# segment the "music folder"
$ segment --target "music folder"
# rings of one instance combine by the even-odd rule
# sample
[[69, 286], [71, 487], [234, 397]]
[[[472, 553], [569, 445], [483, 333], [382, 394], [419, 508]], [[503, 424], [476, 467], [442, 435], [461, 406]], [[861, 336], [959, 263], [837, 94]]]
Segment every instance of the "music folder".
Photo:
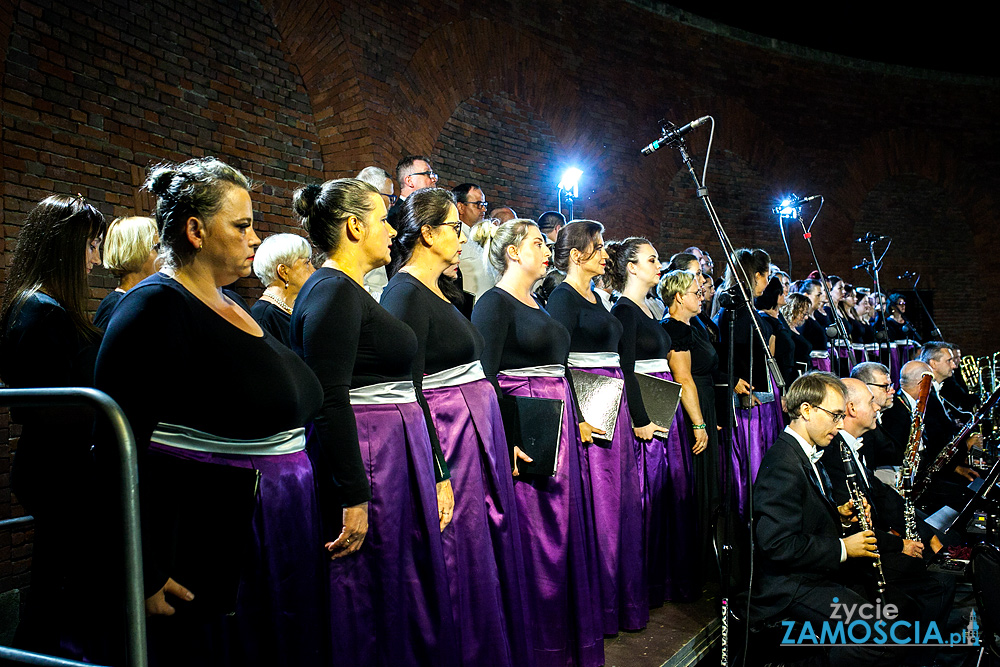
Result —
[[519, 475], [554, 476], [557, 468], [563, 423], [564, 401], [555, 399], [504, 395], [500, 402], [500, 408], [509, 450], [511, 467], [514, 463], [514, 446], [518, 447], [534, 460], [530, 463], [522, 460], [517, 462]]
[[658, 437], [666, 439], [673, 424], [680, 400], [682, 388], [680, 384], [676, 382], [659, 378], [642, 373], [635, 373], [638, 382], [643, 403], [647, 414], [652, 422], [664, 426], [667, 430], [654, 434]]
[[620, 408], [624, 384], [623, 380], [576, 369], [570, 369], [576, 396], [584, 420], [592, 426], [605, 431], [604, 435], [594, 433], [593, 438], [610, 441], [613, 437]]

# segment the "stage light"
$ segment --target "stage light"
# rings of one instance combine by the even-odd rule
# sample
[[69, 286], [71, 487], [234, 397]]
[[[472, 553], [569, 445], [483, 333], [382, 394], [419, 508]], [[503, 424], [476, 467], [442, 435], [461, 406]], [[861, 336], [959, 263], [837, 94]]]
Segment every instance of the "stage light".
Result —
[[578, 188], [579, 180], [583, 172], [579, 169], [575, 167], [570, 167], [563, 172], [562, 179], [557, 187], [574, 198], [578, 197]]
[[779, 215], [782, 218], [797, 218], [801, 207], [801, 203], [796, 195], [793, 194], [782, 199], [778, 205], [772, 209], [774, 213]]

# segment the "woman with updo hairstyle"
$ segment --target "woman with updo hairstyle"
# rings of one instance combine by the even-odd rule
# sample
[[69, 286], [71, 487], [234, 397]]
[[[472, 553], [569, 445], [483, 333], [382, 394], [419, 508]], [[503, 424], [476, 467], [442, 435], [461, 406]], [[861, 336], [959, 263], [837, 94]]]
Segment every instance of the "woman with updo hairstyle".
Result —
[[794, 346], [793, 351], [793, 358], [795, 365], [795, 378], [810, 368], [812, 347], [809, 342], [799, 331], [812, 309], [812, 301], [804, 294], [797, 292], [791, 292], [787, 295], [785, 305], [780, 308], [780, 312], [790, 329]]
[[389, 263], [394, 229], [389, 225], [384, 201], [375, 187], [355, 179], [337, 179], [297, 190], [293, 205], [314, 245], [328, 257], [306, 281], [295, 302], [290, 330], [292, 347], [318, 375], [324, 391], [322, 407], [314, 422], [309, 448], [318, 469], [330, 559], [328, 569], [333, 657], [344, 665], [457, 665], [453, 620], [441, 538], [442, 522], [435, 485], [448, 477], [440, 459], [435, 459], [423, 411], [417, 400], [412, 375], [418, 339], [408, 325], [390, 314], [362, 287], [365, 274]]
[[[737, 249], [734, 259], [740, 270], [734, 271], [733, 266], [727, 267], [724, 288], [732, 299], [732, 305], [721, 307], [715, 319], [722, 335], [718, 348], [721, 367], [726, 367], [730, 343], [728, 318], [733, 317], [732, 342], [735, 395], [728, 398], [734, 401], [736, 418], [732, 431], [732, 467], [734, 490], [737, 495], [740, 515], [749, 510], [746, 506], [747, 488], [752, 482], [764, 454], [784, 428], [784, 418], [781, 410], [780, 393], [776, 378], [772, 377], [767, 364], [769, 353], [757, 333], [754, 323], [761, 328], [761, 333], [768, 334], [753, 303], [741, 302], [744, 294], [753, 301], [762, 295], [769, 282], [770, 262], [768, 254], [760, 249]], [[742, 295], [737, 286], [737, 281], [743, 286]]]
[[[12, 408], [10, 420], [23, 426], [14, 457], [11, 483], [17, 499], [35, 519], [30, 596], [14, 641], [21, 648], [80, 660], [104, 657], [92, 641], [99, 633], [102, 612], [94, 608], [89, 583], [101, 576], [95, 551], [102, 539], [94, 533], [100, 522], [96, 470], [92, 454], [94, 411], [87, 408]], [[22, 388], [94, 386], [94, 364], [101, 333], [87, 317], [88, 274], [101, 260], [99, 250], [105, 227], [105, 217], [81, 196], [51, 195], [36, 205], [23, 220], [9, 266], [2, 307], [3, 328], [0, 332], [0, 376], [7, 387]]]
[[[588, 448], [590, 484], [593, 490], [593, 508], [598, 539], [597, 547], [605, 634], [615, 634], [621, 629], [632, 631], [645, 627], [649, 614], [649, 594], [643, 542], [642, 496], [643, 460], [636, 453], [634, 434], [631, 428], [627, 393], [623, 392], [614, 433], [602, 434], [610, 444]], [[546, 309], [570, 332], [571, 340], [568, 362], [569, 367], [623, 380], [618, 351], [623, 329], [622, 323], [602, 306], [591, 286], [596, 277], [605, 275], [608, 257], [602, 237], [603, 224], [590, 220], [574, 220], [560, 229], [555, 246], [556, 267], [567, 272], [566, 279], [551, 294]]]
[[799, 374], [795, 371], [793, 333], [781, 314], [780, 308], [785, 305], [790, 283], [787, 274], [781, 271], [775, 271], [762, 295], [756, 299], [755, 304], [762, 322], [766, 326], [765, 337], [770, 331], [770, 350], [780, 370], [785, 385], [789, 386]]
[[265, 286], [265, 291], [251, 309], [251, 314], [261, 327], [290, 347], [290, 324], [293, 307], [298, 294], [305, 282], [314, 270], [311, 257], [311, 248], [307, 240], [297, 234], [281, 233], [267, 237], [257, 249], [253, 264], [254, 273]]
[[118, 280], [118, 286], [103, 299], [99, 305], [94, 317], [94, 325], [102, 330], [106, 329], [115, 307], [125, 293], [156, 270], [157, 248], [159, 241], [155, 221], [148, 217], [127, 217], [115, 219], [109, 226], [106, 234], [103, 253], [104, 265]]
[[446, 295], [441, 282], [452, 284], [443, 273], [459, 261], [465, 239], [453, 193], [441, 188], [427, 188], [411, 194], [402, 206], [394, 246], [394, 271], [379, 303], [413, 330], [418, 341], [411, 374], [435, 450], [443, 453], [450, 478], [438, 482], [444, 556], [450, 578], [452, 611], [458, 634], [461, 664], [512, 667], [530, 663], [523, 603], [523, 564], [507, 445], [497, 396], [481, 367], [484, 338]]
[[[152, 665], [322, 665], [326, 657], [319, 512], [312, 465], [306, 452], [305, 426], [321, 406], [322, 389], [315, 375], [293, 352], [256, 323], [249, 312], [223, 292], [223, 287], [249, 275], [259, 240], [254, 231], [250, 181], [234, 168], [212, 157], [153, 167], [145, 187], [157, 197], [156, 216], [161, 242], [161, 269], [128, 292], [118, 304], [103, 341], [97, 363], [97, 386], [117, 401], [128, 418], [140, 449], [139, 459], [148, 636]], [[203, 544], [178, 527], [200, 522], [201, 512], [189, 514], [178, 507], [216, 503], [220, 487], [255, 499], [241, 514], [235, 507], [217, 519], [238, 540], [226, 553], [199, 554], [198, 563], [208, 560], [239, 574], [238, 593], [205, 589], [217, 584], [209, 574], [199, 578], [202, 588], [177, 574], [177, 555], [201, 549]], [[253, 387], [252, 406], [248, 401], [247, 387]], [[152, 374], [136, 369], [163, 369]]]
[[563, 402], [562, 426], [554, 476], [521, 475], [516, 463], [531, 460], [515, 447], [514, 488], [524, 561], [526, 586], [520, 591], [528, 608], [529, 638], [536, 667], [562, 667], [569, 664], [590, 667], [604, 665], [604, 634], [600, 617], [601, 601], [597, 580], [594, 526], [592, 520], [586, 451], [581, 441], [581, 428], [589, 437], [590, 427], [580, 425], [566, 367], [571, 337], [564, 327], [545, 311], [531, 293], [532, 286], [545, 275], [551, 253], [534, 220], [517, 219], [498, 225], [479, 225], [472, 239], [483, 247], [488, 273], [499, 278], [494, 287], [477, 300], [472, 320], [484, 338], [482, 365], [486, 376], [493, 382], [498, 395], [555, 399]]
[[604, 278], [621, 295], [610, 312], [622, 323], [623, 331], [618, 348], [633, 429], [637, 440], [637, 451], [642, 451], [644, 537], [651, 606], [660, 606], [665, 600], [687, 601], [697, 596], [701, 586], [686, 587], [697, 578], [692, 576], [692, 568], [698, 568], [697, 551], [676, 548], [678, 544], [689, 544], [698, 538], [695, 512], [692, 467], [692, 445], [683, 415], [677, 415], [671, 424], [654, 424], [647, 414], [636, 374], [641, 373], [673, 382], [667, 358], [671, 345], [671, 339], [643, 297], [658, 284], [661, 267], [656, 250], [645, 238], [631, 237], [624, 241], [607, 243], [608, 261]]

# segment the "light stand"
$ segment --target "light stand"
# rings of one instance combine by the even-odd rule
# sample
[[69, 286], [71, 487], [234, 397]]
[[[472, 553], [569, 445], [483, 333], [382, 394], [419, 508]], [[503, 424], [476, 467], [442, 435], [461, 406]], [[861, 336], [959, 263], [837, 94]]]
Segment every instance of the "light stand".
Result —
[[932, 326], [931, 333], [934, 338], [939, 341], [943, 340], [943, 335], [937, 325], [919, 294], [917, 290], [917, 285], [921, 278], [920, 274], [907, 271], [899, 278], [904, 281], [907, 277], [911, 278], [915, 278], [913, 285], [914, 294]]
[[579, 195], [578, 188], [579, 180], [582, 175], [582, 171], [574, 167], [570, 167], [564, 171], [558, 187], [557, 198], [558, 196], [558, 210], [561, 214], [564, 199], [568, 208], [567, 222], [574, 220], [574, 201]]

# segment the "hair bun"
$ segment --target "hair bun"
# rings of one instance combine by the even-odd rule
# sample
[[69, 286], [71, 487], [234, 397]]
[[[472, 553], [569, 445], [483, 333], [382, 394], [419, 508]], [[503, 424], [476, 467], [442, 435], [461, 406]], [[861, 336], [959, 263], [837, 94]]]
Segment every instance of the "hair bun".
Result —
[[471, 231], [471, 240], [485, 249], [494, 239], [501, 224], [498, 218], [492, 218], [490, 219], [485, 219], [473, 227]]
[[166, 195], [169, 191], [175, 177], [179, 172], [172, 166], [161, 165], [153, 168], [148, 177], [145, 184], [146, 189], [159, 197]]
[[295, 193], [293, 201], [293, 208], [298, 215], [303, 218], [308, 218], [313, 214], [317, 199], [322, 192], [322, 186], [317, 184], [310, 184], [299, 190]]

